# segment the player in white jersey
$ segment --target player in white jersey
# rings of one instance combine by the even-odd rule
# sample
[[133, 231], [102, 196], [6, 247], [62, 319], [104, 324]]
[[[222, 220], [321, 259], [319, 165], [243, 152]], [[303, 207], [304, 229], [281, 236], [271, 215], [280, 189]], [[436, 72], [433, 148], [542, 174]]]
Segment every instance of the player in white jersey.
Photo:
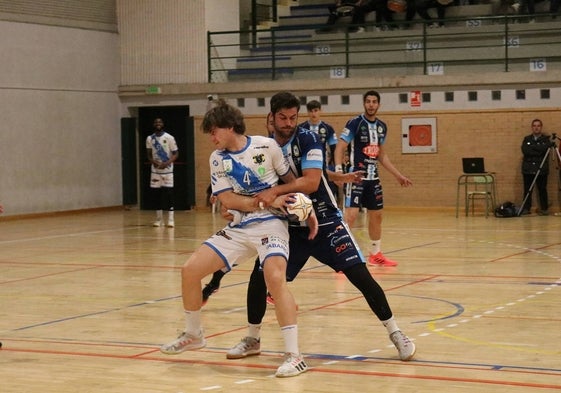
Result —
[[156, 200], [158, 204], [156, 211], [156, 220], [152, 225], [158, 227], [162, 225], [163, 219], [163, 210], [168, 210], [168, 220], [166, 225], [169, 227], [174, 227], [174, 212], [173, 193], [174, 181], [173, 164], [178, 156], [178, 148], [175, 140], [173, 136], [164, 130], [164, 121], [160, 118], [156, 118], [153, 123], [154, 133], [148, 136], [146, 140], [146, 145], [147, 157], [151, 165], [150, 187], [156, 195]]
[[[161, 347], [162, 353], [175, 354], [204, 347], [206, 343], [201, 325], [201, 280], [206, 276], [225, 267], [229, 270], [234, 263], [240, 263], [257, 254], [261, 261], [267, 287], [276, 300], [276, 315], [285, 343], [285, 362], [277, 369], [276, 376], [281, 377], [295, 376], [307, 370], [307, 366], [299, 350], [295, 300], [287, 287], [285, 275], [289, 252], [288, 247], [289, 236], [286, 219], [270, 213], [258, 198], [247, 198], [276, 185], [280, 178], [284, 183], [296, 180], [281, 149], [273, 139], [259, 136], [246, 136], [243, 116], [240, 111], [221, 100], [217, 105], [206, 113], [201, 126], [217, 150], [211, 154], [210, 159], [212, 190], [225, 208], [241, 212], [232, 222], [205, 241], [182, 266], [182, 297], [186, 320], [185, 331], [175, 340]], [[291, 200], [289, 194], [278, 196], [270, 206], [279, 209], [285, 207]], [[315, 220], [315, 231], [317, 234], [317, 220]]]

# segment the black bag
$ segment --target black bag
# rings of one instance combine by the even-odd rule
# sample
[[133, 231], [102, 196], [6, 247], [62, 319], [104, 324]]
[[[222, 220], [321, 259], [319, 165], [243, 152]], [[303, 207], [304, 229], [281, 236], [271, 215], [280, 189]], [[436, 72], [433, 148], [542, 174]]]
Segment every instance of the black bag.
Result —
[[496, 208], [494, 213], [496, 218], [504, 218], [517, 217], [518, 208], [517, 208], [512, 202], [508, 201], [503, 203]]

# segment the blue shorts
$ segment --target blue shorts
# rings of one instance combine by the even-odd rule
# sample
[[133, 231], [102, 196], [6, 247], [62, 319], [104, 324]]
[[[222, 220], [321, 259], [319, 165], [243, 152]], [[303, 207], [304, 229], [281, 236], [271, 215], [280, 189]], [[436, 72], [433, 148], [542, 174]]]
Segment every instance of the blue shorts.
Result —
[[314, 257], [319, 261], [337, 271], [342, 271], [351, 266], [365, 262], [364, 256], [346, 223], [339, 219], [332, 223], [321, 225], [317, 235], [313, 240], [308, 240], [309, 229], [306, 227], [295, 227], [289, 226], [289, 232], [290, 236], [289, 245], [290, 253], [287, 268], [287, 281], [292, 281], [298, 274], [310, 257]]
[[358, 183], [347, 184], [347, 188], [345, 198], [345, 207], [363, 207], [369, 210], [381, 210], [383, 207], [383, 192], [380, 180], [369, 180]]

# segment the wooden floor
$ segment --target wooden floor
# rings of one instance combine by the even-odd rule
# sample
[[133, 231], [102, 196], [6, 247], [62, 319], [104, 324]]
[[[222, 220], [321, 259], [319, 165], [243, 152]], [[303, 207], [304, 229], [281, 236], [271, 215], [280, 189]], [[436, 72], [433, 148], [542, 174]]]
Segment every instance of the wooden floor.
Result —
[[[418, 345], [415, 361], [401, 363], [384, 330], [355, 288], [345, 279], [312, 259], [295, 282], [289, 284], [299, 305], [300, 345], [312, 369], [296, 378], [281, 379], [272, 377], [281, 360], [282, 343], [273, 310], [269, 307], [264, 323], [261, 355], [241, 360], [226, 360], [224, 352], [245, 334], [245, 290], [252, 264], [249, 260], [224, 278], [222, 287], [204, 308], [203, 319], [208, 346], [202, 350], [169, 357], [158, 352], [159, 345], [174, 338], [183, 325], [180, 292], [180, 266], [199, 243], [224, 224], [221, 218], [208, 212], [176, 212], [176, 229], [151, 228], [152, 213], [135, 210], [98, 212], [29, 219], [0, 221], [0, 342], [0, 389], [1, 393], [48, 392], [214, 392], [541, 392], [561, 391], [561, 216], [528, 216], [506, 219], [479, 216], [455, 218], [454, 211], [385, 210], [383, 244], [386, 255], [400, 262], [396, 268], [368, 267], [385, 290], [399, 325]], [[363, 214], [354, 232], [365, 249], [368, 245]]]

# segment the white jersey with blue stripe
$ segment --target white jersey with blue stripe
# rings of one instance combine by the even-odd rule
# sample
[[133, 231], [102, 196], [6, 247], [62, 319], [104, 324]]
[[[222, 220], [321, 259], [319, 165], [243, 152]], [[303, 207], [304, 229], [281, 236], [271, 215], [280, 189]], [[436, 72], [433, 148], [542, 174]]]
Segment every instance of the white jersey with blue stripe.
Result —
[[[216, 195], [229, 190], [242, 195], [252, 196], [277, 184], [280, 177], [286, 175], [290, 170], [288, 163], [276, 141], [268, 137], [260, 136], [248, 136], [246, 146], [239, 151], [215, 150], [209, 158], [212, 192]], [[244, 226], [250, 223], [281, 218], [264, 209], [249, 213], [242, 214], [241, 222], [234, 226]]]

